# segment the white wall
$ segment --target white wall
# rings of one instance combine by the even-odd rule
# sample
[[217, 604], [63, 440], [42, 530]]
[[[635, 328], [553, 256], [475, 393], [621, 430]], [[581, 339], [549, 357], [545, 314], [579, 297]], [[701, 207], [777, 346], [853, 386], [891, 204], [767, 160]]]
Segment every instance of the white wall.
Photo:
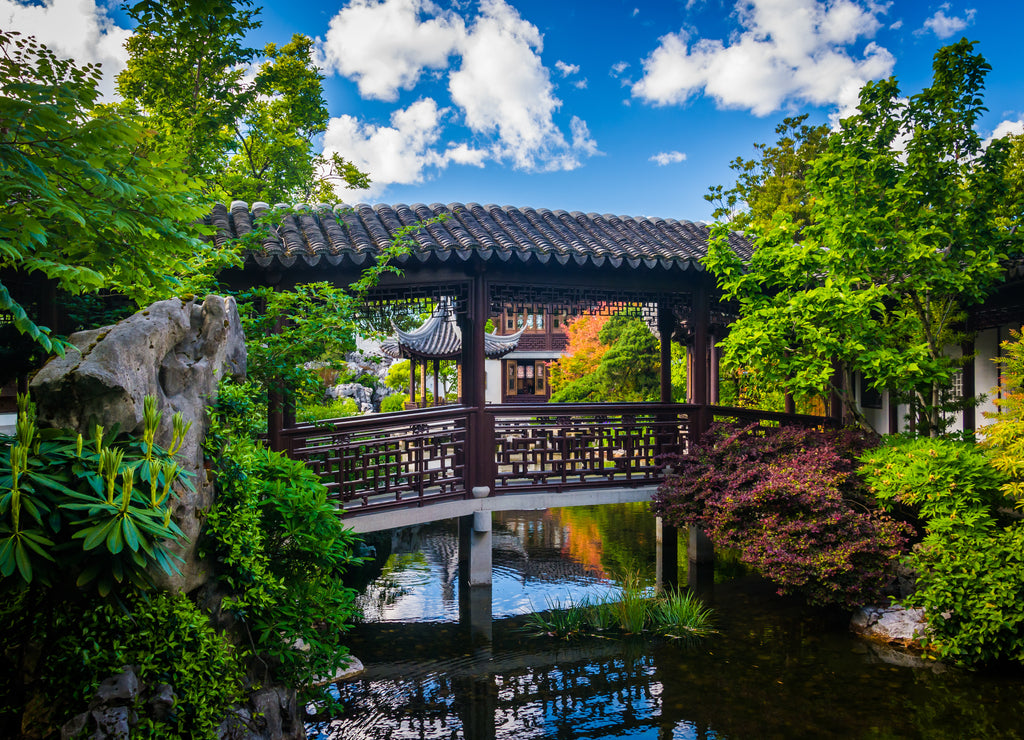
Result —
[[502, 385], [503, 381], [502, 372], [502, 364], [501, 360], [495, 360], [487, 359], [484, 364], [485, 372], [485, 402], [488, 404], [500, 404], [502, 400]]

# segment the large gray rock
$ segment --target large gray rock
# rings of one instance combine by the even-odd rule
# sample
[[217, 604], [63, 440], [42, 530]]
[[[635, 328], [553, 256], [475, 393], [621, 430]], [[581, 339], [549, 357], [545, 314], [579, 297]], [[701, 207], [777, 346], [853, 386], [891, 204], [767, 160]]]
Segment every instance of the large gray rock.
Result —
[[339, 384], [328, 388], [326, 392], [326, 396], [332, 399], [345, 398], [350, 398], [354, 399], [361, 413], [368, 413], [374, 411], [374, 390], [370, 388], [357, 383], [347, 383], [345, 384]]
[[74, 347], [61, 358], [52, 359], [34, 378], [31, 386], [39, 420], [44, 425], [77, 429], [88, 439], [96, 422], [108, 429], [117, 423], [122, 431], [139, 433], [143, 428], [143, 403], [145, 396], [155, 396], [163, 416], [155, 441], [166, 448], [172, 440], [172, 415], [179, 411], [192, 425], [179, 456], [179, 464], [192, 475], [195, 492], [180, 490], [173, 508], [176, 520], [190, 541], [179, 553], [185, 560], [181, 575], [169, 577], [161, 572], [153, 573], [159, 585], [167, 589], [189, 591], [201, 584], [206, 576], [194, 553], [201, 523], [196, 512], [211, 505], [214, 493], [203, 463], [202, 443], [209, 426], [205, 407], [215, 399], [218, 381], [225, 375], [244, 378], [246, 361], [244, 338], [234, 299], [210, 295], [204, 301], [175, 299], [158, 302], [111, 327], [76, 333], [69, 338]]
[[874, 641], [904, 647], [921, 649], [921, 639], [928, 635], [928, 623], [923, 609], [911, 609], [898, 605], [887, 608], [879, 607], [863, 607], [854, 614], [851, 623], [851, 631]]

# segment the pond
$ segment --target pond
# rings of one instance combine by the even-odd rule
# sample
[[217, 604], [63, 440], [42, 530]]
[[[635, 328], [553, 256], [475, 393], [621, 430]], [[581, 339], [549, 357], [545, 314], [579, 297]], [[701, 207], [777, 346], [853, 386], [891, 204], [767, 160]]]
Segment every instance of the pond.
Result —
[[590, 639], [567, 642], [527, 633], [523, 615], [567, 598], [614, 594], [624, 573], [653, 581], [656, 526], [644, 503], [529, 512], [507, 512], [494, 514], [494, 580], [488, 619], [473, 618], [475, 588], [459, 594], [456, 525], [448, 521], [376, 537], [377, 557], [361, 600], [366, 620], [350, 634], [351, 650], [368, 668], [360, 677], [336, 687], [345, 711], [327, 721], [309, 725], [309, 737], [337, 740], [410, 739], [439, 740], [641, 738], [655, 740], [691, 738], [1024, 738], [1024, 676], [966, 672], [904, 657], [865, 643], [848, 632], [848, 615], [803, 606], [798, 600], [778, 597], [771, 586], [722, 557], [705, 598], [715, 611], [718, 634], [697, 643], [659, 638]]

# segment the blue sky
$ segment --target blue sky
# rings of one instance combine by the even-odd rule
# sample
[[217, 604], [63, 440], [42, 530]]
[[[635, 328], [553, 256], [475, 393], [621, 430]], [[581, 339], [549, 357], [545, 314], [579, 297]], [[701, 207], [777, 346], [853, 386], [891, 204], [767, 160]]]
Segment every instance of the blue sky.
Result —
[[[253, 45], [287, 42], [293, 32], [315, 37], [332, 120], [321, 146], [351, 159], [368, 171], [375, 183], [369, 192], [344, 193], [346, 202], [474, 202], [697, 220], [709, 219], [711, 207], [702, 197], [711, 184], [731, 184], [730, 160], [753, 155], [752, 143], [774, 140], [774, 127], [784, 116], [808, 113], [813, 123], [833, 123], [856, 102], [856, 92], [864, 80], [895, 75], [908, 95], [928, 83], [934, 50], [965, 35], [990, 62], [982, 136], [1021, 131], [1024, 118], [1024, 48], [1018, 36], [1024, 25], [1024, 4], [1016, 2], [868, 2], [861, 0], [684, 0], [667, 2], [551, 0], [349, 0], [270, 0], [263, 5], [263, 26], [251, 39]], [[68, 56], [103, 63], [109, 80], [123, 64], [128, 21], [115, 5], [89, 0], [48, 0], [31, 3], [0, 0], [0, 26], [30, 32]]]

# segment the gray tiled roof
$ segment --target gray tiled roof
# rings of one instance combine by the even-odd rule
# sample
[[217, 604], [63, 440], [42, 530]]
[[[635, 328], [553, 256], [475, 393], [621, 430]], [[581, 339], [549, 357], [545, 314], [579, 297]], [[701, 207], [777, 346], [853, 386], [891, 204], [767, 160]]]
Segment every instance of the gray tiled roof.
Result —
[[[262, 242], [262, 248], [246, 257], [262, 267], [363, 265], [388, 245], [399, 228], [444, 214], [446, 219], [415, 232], [412, 253], [398, 262], [406, 265], [435, 261], [460, 263], [476, 255], [485, 260], [516, 263], [570, 264], [635, 268], [701, 269], [696, 261], [706, 253], [709, 228], [703, 224], [659, 218], [639, 218], [503, 206], [453, 203], [448, 205], [298, 206]], [[218, 204], [205, 222], [217, 228], [216, 242], [253, 232], [253, 218], [268, 209], [267, 204], [235, 201], [228, 207]], [[749, 257], [751, 246], [740, 235], [732, 234], [730, 243], [741, 257]]]

